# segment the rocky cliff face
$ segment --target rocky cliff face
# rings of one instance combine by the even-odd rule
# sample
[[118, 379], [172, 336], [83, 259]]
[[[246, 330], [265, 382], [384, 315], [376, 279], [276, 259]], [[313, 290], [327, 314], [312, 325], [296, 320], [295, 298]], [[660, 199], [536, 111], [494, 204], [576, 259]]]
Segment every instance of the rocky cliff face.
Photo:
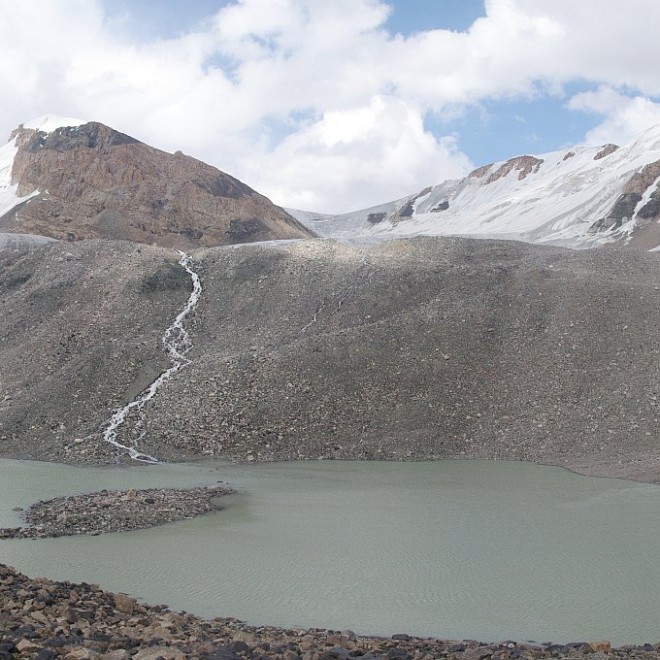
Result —
[[58, 239], [111, 238], [185, 249], [196, 246], [207, 246], [278, 239], [307, 238], [313, 234], [284, 211], [246, 185], [213, 167], [180, 153], [171, 154], [155, 149], [99, 123], [92, 122], [74, 127], [64, 127], [48, 132], [20, 127], [12, 135], [17, 151], [13, 160], [12, 182], [17, 185], [17, 196], [25, 200], [0, 217], [0, 231], [42, 235]]

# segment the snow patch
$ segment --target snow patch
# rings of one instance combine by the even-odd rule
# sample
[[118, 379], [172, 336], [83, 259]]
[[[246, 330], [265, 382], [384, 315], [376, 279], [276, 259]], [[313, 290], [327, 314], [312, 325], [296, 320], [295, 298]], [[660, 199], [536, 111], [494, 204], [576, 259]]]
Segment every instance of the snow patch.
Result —
[[22, 203], [30, 199], [40, 193], [36, 191], [24, 197], [21, 197], [17, 195], [18, 183], [13, 183], [12, 177], [13, 163], [18, 150], [15, 139], [0, 148], [0, 218]]
[[65, 117], [49, 114], [45, 114], [30, 121], [23, 124], [22, 126], [27, 129], [31, 129], [49, 133], [59, 128], [66, 127], [76, 127], [88, 123], [87, 121], [75, 118]]

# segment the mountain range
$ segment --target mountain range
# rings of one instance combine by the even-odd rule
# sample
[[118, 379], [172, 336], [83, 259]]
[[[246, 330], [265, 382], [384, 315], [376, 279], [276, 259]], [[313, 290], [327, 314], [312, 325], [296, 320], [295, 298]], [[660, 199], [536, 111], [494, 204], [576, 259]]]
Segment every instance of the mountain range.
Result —
[[610, 144], [591, 147], [581, 146], [539, 155], [524, 155], [480, 167], [462, 179], [445, 181], [401, 199], [358, 211], [334, 216], [290, 211], [321, 235], [341, 239], [361, 237], [388, 238], [418, 235], [459, 235], [477, 238], [505, 239], [582, 248], [618, 243], [652, 250], [660, 244], [660, 126], [655, 126], [630, 143], [620, 147]]
[[524, 155], [480, 167], [462, 179], [444, 181], [403, 198], [345, 214], [331, 215], [281, 208], [231, 176], [179, 152], [172, 155], [146, 145], [103, 124], [46, 115], [18, 127], [0, 150], [0, 232], [34, 234], [56, 239], [112, 238], [181, 248], [320, 236], [344, 240], [377, 240], [416, 235], [455, 235], [479, 238], [519, 240], [577, 248], [595, 247], [615, 243], [654, 250], [660, 243], [660, 126], [651, 128], [627, 145], [578, 146], [540, 155]]
[[[587, 473], [660, 481], [657, 439], [660, 429], [660, 343], [653, 329], [660, 323], [660, 271], [655, 246], [660, 130], [649, 131], [627, 147], [577, 148], [550, 155], [521, 157], [480, 168], [464, 179], [443, 183], [398, 201], [339, 217], [285, 211], [232, 177], [184, 155], [163, 153], [99, 123], [45, 118], [19, 127], [0, 154], [0, 455], [72, 462], [110, 462], [123, 459], [101, 436], [114, 412], [145, 391], [171, 364], [163, 343], [165, 329], [174, 328], [192, 292], [191, 277], [173, 248], [189, 251], [191, 269], [201, 280], [201, 296], [192, 313], [182, 321], [191, 334], [184, 365], [144, 407], [144, 416], [118, 429], [118, 442], [163, 460], [216, 456], [240, 461], [312, 458], [353, 459], [489, 458], [531, 460], [562, 465]], [[343, 238], [284, 241], [319, 235]], [[474, 240], [486, 236], [518, 240]]]

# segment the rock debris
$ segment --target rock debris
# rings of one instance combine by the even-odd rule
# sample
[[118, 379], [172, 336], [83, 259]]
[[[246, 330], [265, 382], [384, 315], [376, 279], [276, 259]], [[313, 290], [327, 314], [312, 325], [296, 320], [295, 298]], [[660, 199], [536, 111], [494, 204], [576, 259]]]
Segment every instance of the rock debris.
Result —
[[411, 637], [406, 634], [395, 634], [390, 638], [368, 637], [346, 631], [251, 626], [232, 618], [205, 619], [185, 612], [174, 612], [164, 605], [148, 606], [127, 594], [111, 594], [94, 585], [29, 578], [0, 563], [0, 660], [23, 658], [79, 660], [188, 660], [266, 660], [270, 659], [295, 660], [371, 660], [385, 658], [392, 660], [432, 660], [436, 658], [471, 660], [526, 660], [536, 658], [564, 658], [597, 660], [658, 658], [660, 647], [649, 644], [613, 649], [608, 641], [534, 645], [506, 641], [492, 645], [475, 641], [453, 641]]
[[89, 535], [143, 529], [201, 515], [221, 508], [214, 499], [232, 493], [232, 489], [224, 485], [183, 489], [172, 489], [160, 488], [122, 491], [104, 490], [88, 494], [76, 495], [37, 502], [28, 508], [24, 517], [29, 526], [14, 528], [0, 528], [0, 538], [45, 538], [85, 534]]

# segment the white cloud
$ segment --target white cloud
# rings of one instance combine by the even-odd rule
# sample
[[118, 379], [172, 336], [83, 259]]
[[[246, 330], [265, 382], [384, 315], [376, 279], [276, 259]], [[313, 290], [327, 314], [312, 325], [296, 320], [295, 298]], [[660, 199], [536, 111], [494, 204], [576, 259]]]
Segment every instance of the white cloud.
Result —
[[547, 94], [561, 94], [565, 82], [582, 81], [601, 86], [597, 92], [572, 99], [571, 109], [603, 114], [605, 122], [587, 138], [610, 142], [656, 119], [656, 105], [649, 98], [660, 94], [660, 45], [655, 32], [660, 20], [660, 3], [655, 0], [552, 0], [485, 0], [486, 16], [477, 20], [466, 33], [432, 29], [404, 37], [391, 35], [384, 28], [390, 7], [382, 0], [238, 0], [220, 10], [191, 33], [175, 38], [139, 42], [115, 20], [109, 20], [100, 0], [5, 0], [0, 9], [0, 136], [22, 121], [49, 112], [100, 120], [159, 147], [183, 151], [214, 164], [249, 183], [279, 203], [339, 211], [384, 201], [462, 172], [469, 164], [452, 136], [433, 135], [423, 128], [426, 114], [444, 118], [489, 99], [538, 97]]
[[347, 210], [366, 207], [379, 202], [392, 200], [444, 179], [462, 176], [470, 169], [472, 163], [457, 149], [454, 137], [437, 138], [424, 129], [419, 112], [402, 101], [391, 97], [375, 96], [366, 107], [328, 112], [319, 120], [285, 139], [271, 152], [259, 158], [250, 178], [258, 183], [257, 187], [274, 191], [275, 197], [287, 197], [290, 206], [314, 210], [334, 207]]
[[620, 145], [628, 142], [647, 129], [660, 123], [660, 104], [642, 96], [627, 96], [608, 86], [602, 86], [595, 91], [584, 92], [576, 95], [569, 101], [569, 106], [574, 109], [593, 113], [605, 117], [601, 124], [587, 133], [585, 141], [590, 144], [602, 144], [608, 142], [612, 142]]

